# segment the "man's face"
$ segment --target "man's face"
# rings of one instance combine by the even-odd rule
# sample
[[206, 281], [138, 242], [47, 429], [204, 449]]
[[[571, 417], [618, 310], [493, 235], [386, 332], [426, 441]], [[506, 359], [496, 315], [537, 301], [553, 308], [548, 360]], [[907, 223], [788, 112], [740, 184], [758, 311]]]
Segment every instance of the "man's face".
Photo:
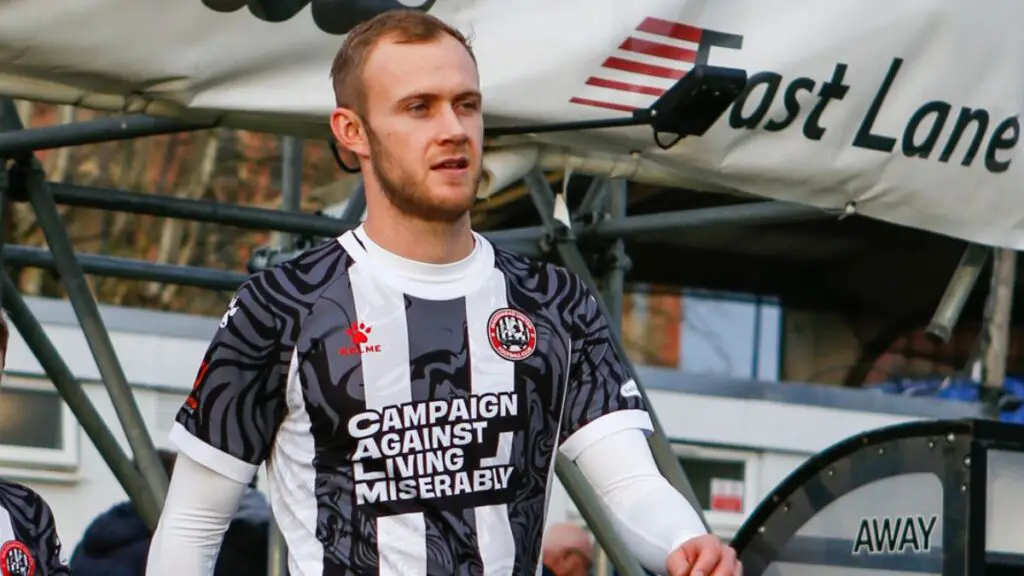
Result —
[[453, 222], [464, 216], [474, 202], [482, 171], [483, 122], [478, 74], [475, 63], [464, 46], [455, 39], [445, 35], [429, 43], [402, 44], [386, 39], [382, 40], [371, 53], [363, 72], [365, 99], [364, 127], [371, 170], [391, 202], [402, 212], [430, 221]]

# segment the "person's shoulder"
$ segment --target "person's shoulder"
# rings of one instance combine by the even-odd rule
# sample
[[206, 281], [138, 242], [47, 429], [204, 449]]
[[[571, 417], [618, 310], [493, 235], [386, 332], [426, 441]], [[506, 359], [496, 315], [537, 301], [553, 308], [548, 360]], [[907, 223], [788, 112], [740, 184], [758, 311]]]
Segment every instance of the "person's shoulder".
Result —
[[352, 260], [342, 245], [335, 239], [331, 239], [304, 251], [289, 260], [269, 266], [250, 275], [242, 286], [272, 309], [279, 302], [287, 303], [286, 308], [290, 308], [291, 304], [305, 302], [315, 299], [324, 289], [346, 274]]
[[13, 500], [36, 503], [37, 502], [45, 504], [45, 502], [39, 494], [31, 488], [23, 484], [8, 479], [0, 478], [0, 501]]
[[553, 281], [560, 285], [568, 285], [573, 288], [583, 287], [583, 282], [578, 275], [565, 267], [551, 262], [529, 258], [501, 247], [494, 246], [495, 266], [513, 280], [518, 280], [524, 282], [533, 282], [539, 280]]
[[42, 496], [33, 489], [23, 484], [6, 479], [0, 478], [0, 507], [6, 510], [14, 522], [34, 524], [52, 518], [52, 512], [48, 504]]
[[581, 319], [588, 316], [593, 305], [593, 295], [581, 277], [567, 268], [550, 262], [531, 259], [507, 250], [495, 247], [495, 266], [506, 276], [507, 284], [514, 285], [515, 292], [525, 294], [528, 300], [538, 303], [555, 316], [563, 320], [567, 329], [577, 329]]

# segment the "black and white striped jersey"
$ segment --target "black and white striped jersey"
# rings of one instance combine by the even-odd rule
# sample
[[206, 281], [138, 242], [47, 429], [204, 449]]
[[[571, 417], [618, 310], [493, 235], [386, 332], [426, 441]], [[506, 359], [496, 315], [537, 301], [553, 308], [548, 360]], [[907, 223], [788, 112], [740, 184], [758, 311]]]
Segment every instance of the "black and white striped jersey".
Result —
[[272, 507], [288, 546], [292, 575], [487, 576], [539, 574], [542, 532], [556, 448], [573, 458], [599, 438], [628, 427], [650, 430], [651, 422], [636, 386], [612, 347], [607, 324], [581, 280], [561, 267], [528, 261], [496, 248], [478, 234], [473, 255], [456, 264], [440, 266], [408, 261], [380, 249], [359, 228], [290, 261], [252, 276], [236, 293], [202, 362], [193, 389], [177, 417], [171, 438], [180, 450], [197, 461], [241, 482], [249, 480], [259, 464], [267, 461]]
[[0, 573], [4, 576], [62, 576], [71, 574], [65, 559], [52, 512], [46, 502], [34, 491], [18, 483], [0, 479]]

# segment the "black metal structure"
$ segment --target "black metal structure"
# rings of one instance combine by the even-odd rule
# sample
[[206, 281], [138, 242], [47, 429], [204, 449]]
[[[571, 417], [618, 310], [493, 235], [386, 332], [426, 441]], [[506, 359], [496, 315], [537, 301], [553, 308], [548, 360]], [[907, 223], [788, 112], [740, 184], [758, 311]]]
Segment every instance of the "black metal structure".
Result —
[[[533, 125], [521, 125], [486, 129], [486, 136], [504, 136], [569, 131], [577, 131], [630, 126], [649, 126], [653, 129], [655, 143], [664, 150], [670, 148], [680, 140], [690, 135], [701, 136], [715, 123], [742, 93], [747, 83], [747, 74], [745, 70], [712, 66], [705, 64], [695, 64], [691, 70], [666, 91], [650, 107], [634, 110], [630, 117]], [[675, 139], [666, 144], [660, 141], [661, 134], [673, 134]]]
[[[1024, 544], [1020, 544], [1019, 534], [1005, 534], [1008, 518], [1018, 522], [1024, 514], [1024, 501], [1012, 496], [1024, 469], [1024, 428], [1011, 424], [975, 419], [964, 420], [917, 421], [876, 430], [847, 439], [809, 459], [774, 490], [751, 515], [732, 541], [744, 565], [744, 573], [753, 576], [799, 574], [848, 574], [850, 569], [871, 570], [873, 574], [918, 573], [945, 576], [974, 576], [1017, 573], [1024, 568]], [[1001, 539], [992, 538], [992, 529], [999, 530]], [[999, 498], [999, 508], [990, 506], [994, 498]]]
[[[63, 281], [131, 447], [135, 463], [124, 453], [18, 293], [9, 278], [3, 281], [3, 302], [17, 328], [149, 526], [154, 528], [168, 484], [92, 295], [85, 285], [85, 273], [230, 290], [246, 279], [241, 273], [165, 265], [92, 254], [75, 254], [55, 206], [63, 204], [184, 219], [312, 237], [333, 237], [356, 225], [365, 205], [358, 193], [342, 219], [73, 185], [47, 183], [32, 153], [36, 150], [206, 128], [210, 125], [139, 116], [128, 116], [61, 126], [23, 130], [12, 101], [0, 99], [0, 157], [9, 166], [0, 172], [0, 197], [31, 203], [47, 240], [49, 251], [27, 246], [1, 246], [0, 255], [6, 264], [37, 266], [56, 271]], [[538, 170], [523, 177], [542, 224], [486, 233], [496, 243], [535, 257], [557, 258], [603, 295], [602, 306], [617, 333], [625, 274], [631, 265], [622, 240], [639, 236], [728, 225], [738, 227], [836, 218], [837, 213], [772, 201], [634, 216], [625, 215], [625, 182], [596, 178], [576, 217], [565, 221], [555, 218], [556, 193]], [[575, 465], [561, 458], [555, 463], [558, 475], [623, 575], [641, 575], [640, 565], [628, 555]], [[655, 432], [649, 440], [661, 472], [700, 510], [686, 477], [655, 416]], [[292, 256], [286, 245], [250, 265], [254, 270]], [[286, 171], [294, 182], [299, 159], [289, 154]], [[590, 272], [594, 260], [602, 262], [603, 282]], [[627, 360], [620, 337], [615, 344]], [[287, 202], [296, 208], [296, 196]]]
[[[141, 116], [131, 116], [60, 126], [23, 130], [12, 101], [4, 99], [1, 111], [0, 156], [9, 165], [0, 182], [0, 193], [14, 201], [29, 201], [47, 240], [49, 251], [26, 246], [2, 246], [5, 262], [49, 268], [60, 275], [129, 442], [134, 464], [119, 448], [75, 378], [62, 361], [10, 281], [5, 281], [4, 303], [14, 318], [14, 323], [77, 418], [151, 528], [155, 527], [168, 482], [142, 420], [96, 303], [85, 282], [86, 273], [201, 286], [219, 290], [231, 290], [245, 279], [242, 274], [141, 262], [98, 255], [75, 254], [56, 207], [58, 203], [202, 221], [246, 228], [280, 231], [298, 235], [332, 237], [352, 227], [361, 211], [358, 196], [348, 221], [276, 211], [46, 182], [39, 163], [32, 154], [35, 150], [205, 128], [210, 126]], [[606, 220], [603, 202], [593, 202], [603, 216], [584, 222], [559, 222], [553, 216], [555, 194], [539, 172], [532, 172], [525, 179], [544, 226], [490, 233], [495, 242], [532, 255], [553, 253], [597, 291], [599, 287], [575, 238], [620, 239], [637, 233], [714, 225], [725, 221], [737, 225], [827, 217], [828, 213], [804, 207], [769, 203], [739, 207]], [[573, 464], [560, 458], [557, 473], [624, 574], [640, 574], [639, 564], [625, 553], [603, 510]], [[656, 432], [650, 439], [655, 458], [667, 479], [700, 510], [683, 470], [656, 421]], [[620, 240], [611, 254], [617, 263], [608, 284], [620, 292], [626, 259]], [[294, 154], [285, 159], [285, 172], [296, 182], [298, 161]], [[621, 293], [609, 299], [618, 310]], [[626, 358], [621, 340], [615, 340], [621, 354]], [[621, 196], [624, 184], [612, 184]], [[287, 203], [298, 206], [294, 196]]]

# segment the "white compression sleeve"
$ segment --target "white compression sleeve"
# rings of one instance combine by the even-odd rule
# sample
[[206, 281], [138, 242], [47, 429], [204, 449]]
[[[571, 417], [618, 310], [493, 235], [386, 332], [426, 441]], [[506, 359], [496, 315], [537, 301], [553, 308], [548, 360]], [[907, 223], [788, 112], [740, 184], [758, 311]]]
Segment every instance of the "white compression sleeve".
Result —
[[701, 520], [689, 502], [670, 485], [657, 468], [643, 432], [638, 429], [629, 429], [613, 433], [597, 441], [580, 454], [575, 462], [605, 504], [627, 546], [643, 566], [656, 574], [665, 575], [668, 555], [687, 540], [707, 533]]
[[152, 539], [147, 565], [146, 576], [208, 576], [212, 574], [223, 538], [248, 485], [226, 477], [196, 462], [183, 453], [178, 453], [160, 521]]

